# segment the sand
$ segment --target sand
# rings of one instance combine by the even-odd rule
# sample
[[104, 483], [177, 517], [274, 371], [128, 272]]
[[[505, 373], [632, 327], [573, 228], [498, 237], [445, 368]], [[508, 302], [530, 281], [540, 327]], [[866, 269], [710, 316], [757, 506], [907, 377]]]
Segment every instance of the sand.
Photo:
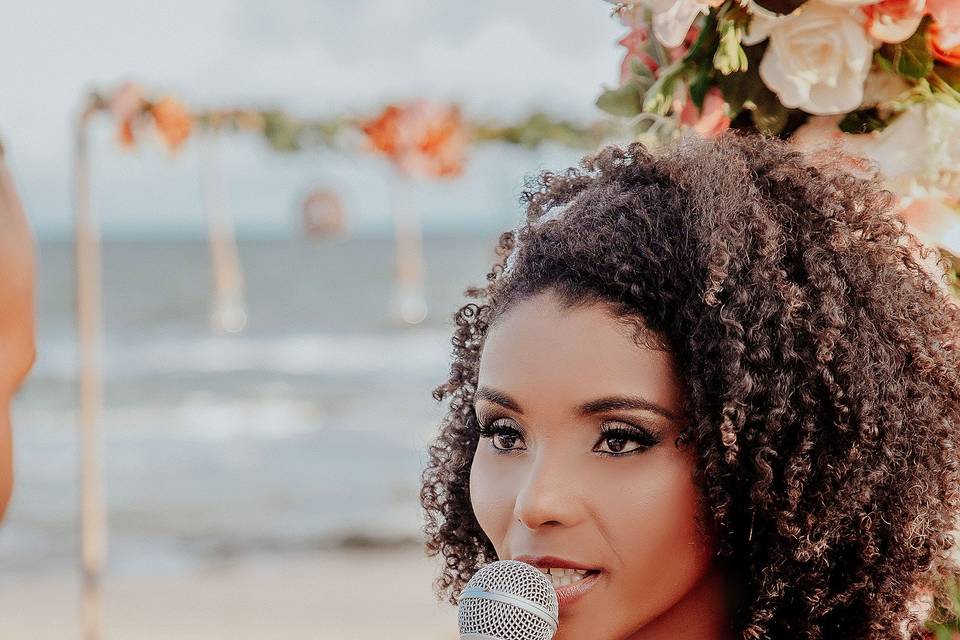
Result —
[[[199, 570], [166, 572], [162, 575], [109, 575], [105, 585], [104, 598], [105, 639], [116, 640], [224, 639], [237, 640], [337, 639], [452, 640], [458, 639], [455, 607], [438, 604], [431, 590], [436, 561], [424, 557], [418, 548], [406, 548], [377, 550], [322, 551], [310, 554], [243, 557]], [[59, 640], [78, 638], [78, 580], [75, 575], [22, 575], [0, 578], [0, 640]]]

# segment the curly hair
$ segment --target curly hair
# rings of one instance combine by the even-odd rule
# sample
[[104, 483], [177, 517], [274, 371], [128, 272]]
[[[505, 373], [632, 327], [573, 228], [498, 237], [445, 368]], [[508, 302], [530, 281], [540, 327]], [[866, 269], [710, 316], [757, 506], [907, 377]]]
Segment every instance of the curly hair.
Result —
[[489, 326], [512, 305], [549, 288], [568, 306], [604, 302], [618, 317], [635, 320], [661, 338], [681, 366], [686, 424], [675, 445], [695, 448], [697, 482], [718, 536], [718, 555], [737, 568], [739, 601], [733, 623], [740, 639], [865, 639], [922, 637], [922, 620], [911, 604], [921, 595], [942, 602], [942, 580], [958, 571], [951, 550], [960, 507], [960, 362], [957, 346], [960, 311], [928, 259], [934, 250], [920, 243], [894, 213], [895, 195], [885, 190], [873, 165], [855, 175], [838, 153], [811, 157], [785, 142], [759, 135], [729, 132], [712, 141], [686, 137], [653, 153], [639, 143], [607, 147], [563, 173], [542, 172], [525, 190], [526, 222], [501, 234], [486, 286], [466, 289], [472, 299], [454, 314], [453, 359], [448, 380], [433, 390], [434, 399], [450, 401], [422, 476], [421, 502], [426, 514], [427, 553], [446, 559], [435, 589], [452, 603], [474, 571], [497, 556], [473, 514], [469, 490], [470, 467], [479, 437], [474, 401], [481, 352]]

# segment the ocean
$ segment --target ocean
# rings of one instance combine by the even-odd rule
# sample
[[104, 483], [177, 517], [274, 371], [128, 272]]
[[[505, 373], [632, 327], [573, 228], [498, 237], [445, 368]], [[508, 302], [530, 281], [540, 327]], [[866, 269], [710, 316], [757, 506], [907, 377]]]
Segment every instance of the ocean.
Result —
[[[452, 317], [467, 286], [482, 284], [494, 257], [495, 234], [425, 238], [428, 317], [420, 325], [400, 326], [389, 318], [394, 248], [390, 237], [240, 241], [249, 321], [243, 333], [217, 335], [209, 325], [212, 275], [205, 242], [109, 242], [104, 245], [104, 445], [108, 499], [109, 570], [114, 573], [175, 571], [244, 554], [301, 552], [324, 547], [420, 545], [422, 517], [417, 496], [426, 447], [443, 413], [430, 392], [446, 378], [451, 356]], [[39, 247], [38, 363], [14, 404], [16, 489], [0, 539], [0, 566], [8, 579], [24, 573], [74, 571], [79, 545], [77, 382], [72, 246], [47, 242]]]

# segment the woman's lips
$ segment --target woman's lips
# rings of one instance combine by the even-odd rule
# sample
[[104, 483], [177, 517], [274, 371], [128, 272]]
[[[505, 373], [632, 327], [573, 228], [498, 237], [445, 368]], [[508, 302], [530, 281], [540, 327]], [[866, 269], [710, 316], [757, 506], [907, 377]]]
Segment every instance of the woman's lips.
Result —
[[591, 563], [586, 563], [567, 559], [559, 556], [521, 554], [512, 559], [524, 562], [544, 571], [558, 568], [580, 570], [586, 570], [584, 577], [569, 584], [554, 587], [556, 592], [561, 611], [580, 599], [597, 584], [604, 571]]
[[571, 584], [560, 586], [555, 588], [561, 613], [563, 612], [564, 608], [568, 607], [580, 599], [596, 585], [600, 578], [602, 571], [596, 570], [590, 570], [585, 577]]

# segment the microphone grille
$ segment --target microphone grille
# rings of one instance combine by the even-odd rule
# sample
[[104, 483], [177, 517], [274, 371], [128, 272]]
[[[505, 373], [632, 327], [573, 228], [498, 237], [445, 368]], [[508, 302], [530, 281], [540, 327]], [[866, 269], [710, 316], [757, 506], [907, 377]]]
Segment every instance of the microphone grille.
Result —
[[556, 592], [549, 578], [533, 566], [516, 560], [504, 560], [491, 563], [483, 567], [471, 578], [459, 599], [458, 616], [461, 638], [486, 638], [500, 640], [550, 640], [556, 633], [559, 609]]

